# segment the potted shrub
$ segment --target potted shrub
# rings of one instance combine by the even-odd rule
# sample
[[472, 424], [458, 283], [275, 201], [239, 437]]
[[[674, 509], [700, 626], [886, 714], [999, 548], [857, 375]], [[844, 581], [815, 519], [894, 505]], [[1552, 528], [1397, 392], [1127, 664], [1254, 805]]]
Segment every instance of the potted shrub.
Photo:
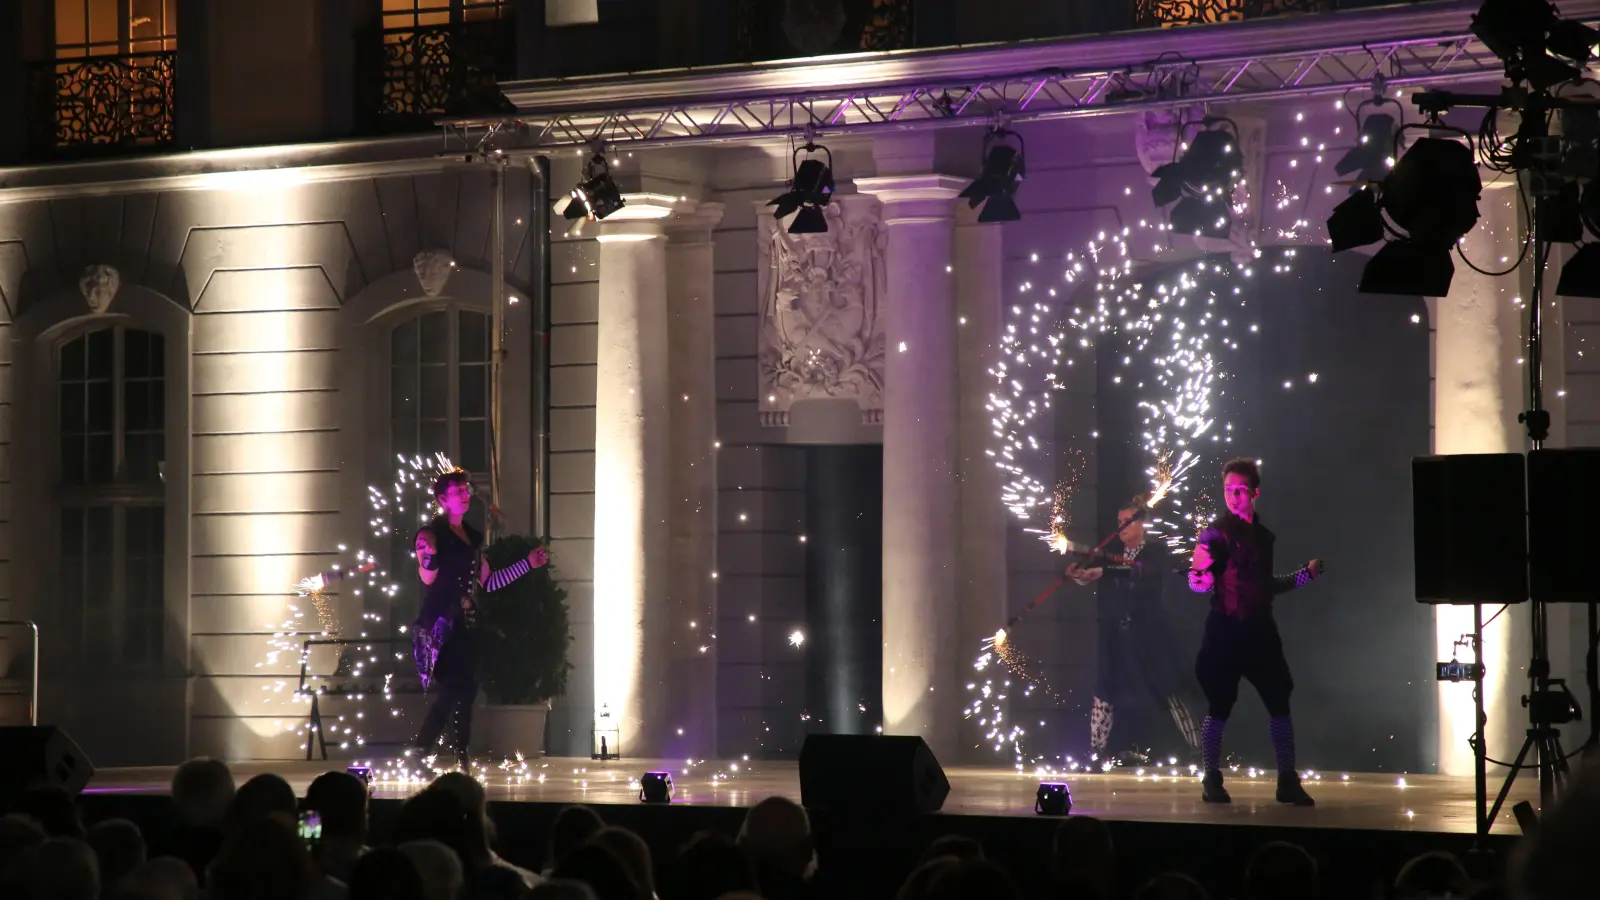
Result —
[[[474, 735], [474, 750], [509, 756], [518, 752], [530, 757], [543, 755], [545, 724], [551, 700], [564, 694], [571, 665], [567, 656], [571, 638], [565, 592], [555, 579], [552, 564], [533, 571], [500, 590], [480, 594], [480, 677], [486, 705], [478, 711]], [[523, 535], [508, 535], [496, 540], [484, 551], [491, 569], [501, 569], [522, 559], [540, 542]]]

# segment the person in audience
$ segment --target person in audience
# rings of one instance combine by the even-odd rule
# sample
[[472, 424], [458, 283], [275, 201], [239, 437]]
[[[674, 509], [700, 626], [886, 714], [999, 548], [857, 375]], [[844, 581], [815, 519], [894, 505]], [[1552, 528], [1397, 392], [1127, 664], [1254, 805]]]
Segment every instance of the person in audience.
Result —
[[1104, 822], [1093, 817], [1076, 815], [1063, 820], [1056, 829], [1051, 846], [1050, 869], [1052, 877], [1065, 897], [1075, 900], [1111, 900], [1116, 884], [1116, 856], [1110, 833]]
[[396, 843], [430, 839], [438, 841], [455, 852], [462, 865], [465, 895], [476, 897], [504, 896], [513, 900], [526, 890], [525, 880], [518, 871], [496, 863], [489, 845], [486, 816], [474, 811], [456, 790], [431, 786], [404, 803], [396, 820], [393, 837]]
[[527, 894], [524, 900], [598, 900], [593, 892], [584, 882], [565, 880], [547, 880]]
[[754, 865], [761, 894], [768, 900], [798, 900], [812, 895], [810, 883], [818, 866], [808, 817], [800, 806], [783, 797], [768, 797], [751, 808], [746, 815], [738, 837], [738, 844], [750, 857]]
[[1422, 854], [1408, 861], [1400, 870], [1393, 885], [1392, 900], [1432, 900], [1446, 897], [1466, 899], [1472, 889], [1472, 880], [1459, 860], [1452, 854], [1441, 850]]
[[488, 814], [487, 795], [482, 783], [469, 775], [459, 772], [450, 772], [441, 775], [432, 782], [429, 789], [450, 792], [457, 796], [480, 821], [488, 846], [489, 864], [513, 871], [522, 879], [526, 887], [532, 887], [541, 880], [541, 876], [505, 861], [493, 849], [495, 834], [494, 823]]
[[0, 817], [0, 874], [4, 873], [11, 862], [26, 851], [43, 843], [48, 837], [36, 822], [26, 817], [16, 814]]
[[1246, 867], [1243, 900], [1312, 900], [1316, 895], [1318, 872], [1316, 862], [1304, 848], [1288, 842], [1270, 842], [1257, 849], [1252, 855]]
[[364, 781], [348, 772], [330, 770], [312, 781], [307, 791], [306, 808], [320, 815], [321, 838], [313, 851], [314, 860], [325, 875], [347, 883], [351, 872], [366, 850], [369, 822], [369, 790]]
[[94, 825], [88, 832], [87, 842], [96, 855], [103, 892], [108, 898], [113, 895], [124, 878], [146, 862], [147, 852], [145, 840], [137, 826], [128, 819], [107, 819]]
[[283, 777], [275, 774], [263, 773], [249, 779], [236, 791], [229, 814], [230, 830], [236, 831], [275, 814], [293, 824], [298, 818], [298, 801], [294, 790]]
[[649, 895], [629, 874], [625, 863], [606, 847], [595, 843], [590, 843], [573, 851], [554, 869], [552, 880], [568, 880], [581, 882], [588, 886], [598, 900], [649, 900]]
[[224, 831], [236, 791], [232, 773], [224, 762], [208, 758], [196, 758], [183, 763], [174, 774], [170, 787], [171, 798], [178, 820], [175, 826], [154, 842], [153, 855], [177, 857], [188, 863], [199, 882], [203, 884], [206, 870], [219, 851], [225, 836]]
[[456, 853], [444, 844], [436, 840], [413, 840], [400, 844], [398, 848], [410, 858], [422, 878], [425, 897], [429, 900], [456, 900], [465, 885], [462, 865]]
[[1209, 894], [1199, 882], [1190, 876], [1182, 873], [1165, 873], [1154, 877], [1145, 883], [1135, 895], [1135, 900], [1210, 900]]
[[425, 882], [409, 856], [401, 850], [392, 848], [377, 848], [362, 855], [349, 872], [348, 884], [350, 900], [426, 900]]
[[233, 832], [212, 864], [206, 879], [207, 900], [310, 900], [317, 877], [309, 852], [293, 824], [278, 815], [270, 814], [242, 825]]
[[14, 801], [12, 811], [36, 821], [49, 837], [64, 837], [82, 840], [87, 836], [80, 816], [76, 801], [71, 793], [57, 785], [36, 785], [21, 792]]
[[25, 851], [11, 862], [0, 881], [0, 897], [34, 900], [99, 900], [100, 890], [99, 872], [93, 851], [82, 840], [66, 837], [53, 837]]
[[755, 890], [756, 880], [750, 860], [731, 839], [713, 832], [700, 832], [692, 838], [666, 870], [658, 891], [664, 900], [717, 900], [730, 892]]
[[945, 873], [957, 867], [962, 861], [956, 857], [941, 855], [929, 857], [925, 854], [925, 858], [910, 874], [896, 893], [895, 900], [929, 900], [934, 883]]
[[112, 900], [196, 900], [199, 894], [198, 880], [188, 863], [174, 857], [159, 857], [145, 863], [126, 876]]
[[969, 837], [961, 835], [945, 835], [933, 840], [919, 859], [919, 863], [943, 857], [953, 858], [959, 861], [974, 860], [981, 860], [986, 857], [981, 843]]
[[651, 855], [648, 845], [635, 833], [627, 829], [613, 826], [602, 829], [593, 837], [592, 842], [611, 850], [623, 864], [632, 880], [649, 896], [655, 896], [655, 880]]
[[568, 805], [559, 812], [551, 828], [545, 865], [545, 875], [549, 873], [566, 855], [586, 843], [605, 826], [600, 816], [591, 808], [580, 805]]
[[1017, 884], [1004, 869], [990, 861], [978, 859], [960, 860], [941, 871], [933, 881], [926, 896], [930, 900], [1022, 900], [1023, 895]]

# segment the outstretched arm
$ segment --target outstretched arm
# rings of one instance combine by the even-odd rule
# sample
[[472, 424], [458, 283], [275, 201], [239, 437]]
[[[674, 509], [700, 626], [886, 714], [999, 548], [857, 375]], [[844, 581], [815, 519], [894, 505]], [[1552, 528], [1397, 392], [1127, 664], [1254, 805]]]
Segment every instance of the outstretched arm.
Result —
[[433, 534], [429, 529], [424, 528], [417, 532], [414, 541], [414, 548], [418, 566], [418, 575], [424, 585], [432, 585], [438, 576], [436, 559], [437, 545]]
[[1304, 586], [1319, 576], [1322, 571], [1322, 564], [1320, 560], [1312, 560], [1305, 566], [1290, 574], [1273, 576], [1273, 595], [1281, 594]]
[[1187, 579], [1190, 590], [1197, 593], [1209, 593], [1214, 589], [1215, 583], [1214, 575], [1211, 571], [1214, 561], [1203, 533], [1195, 545]]
[[542, 548], [536, 548], [529, 553], [527, 558], [499, 570], [489, 570], [486, 561], [480, 573], [480, 580], [485, 590], [491, 592], [499, 590], [512, 583], [532, 570], [544, 566], [548, 560], [548, 553]]

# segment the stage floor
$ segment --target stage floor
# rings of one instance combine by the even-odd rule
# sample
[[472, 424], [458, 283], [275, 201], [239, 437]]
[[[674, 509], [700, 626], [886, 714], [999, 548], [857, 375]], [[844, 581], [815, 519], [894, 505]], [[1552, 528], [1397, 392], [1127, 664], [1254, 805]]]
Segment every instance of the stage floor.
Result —
[[[1276, 804], [1274, 773], [1230, 773], [1227, 783], [1234, 802], [1223, 807], [1202, 803], [1198, 779], [1191, 775], [1139, 774], [1121, 770], [1111, 773], [1066, 775], [1073, 797], [1073, 812], [1115, 820], [1207, 825], [1233, 824], [1275, 827], [1370, 829], [1472, 834], [1475, 826], [1472, 778], [1429, 775], [1400, 776], [1369, 773], [1324, 773], [1306, 785], [1318, 805], [1310, 810]], [[659, 768], [673, 772], [676, 803], [741, 808], [774, 794], [801, 800], [797, 764], [789, 760], [687, 765], [656, 760], [593, 761], [586, 759], [548, 758], [526, 762], [525, 774], [513, 775], [491, 766], [479, 772], [487, 784], [491, 801], [554, 804], [637, 804], [638, 774]], [[954, 767], [945, 770], [952, 786], [943, 813], [970, 816], [1031, 816], [1039, 776], [999, 769]], [[87, 793], [165, 794], [173, 771], [172, 767], [105, 769], [97, 773]], [[238, 782], [260, 772], [284, 775], [302, 796], [313, 777], [341, 763], [270, 761], [232, 764]], [[1518, 832], [1509, 807], [1518, 800], [1536, 800], [1536, 781], [1520, 777], [1493, 831], [1510, 835]], [[421, 790], [420, 783], [375, 782], [374, 798], [399, 799]], [[1489, 786], [1491, 803], [1501, 781], [1492, 778]]]

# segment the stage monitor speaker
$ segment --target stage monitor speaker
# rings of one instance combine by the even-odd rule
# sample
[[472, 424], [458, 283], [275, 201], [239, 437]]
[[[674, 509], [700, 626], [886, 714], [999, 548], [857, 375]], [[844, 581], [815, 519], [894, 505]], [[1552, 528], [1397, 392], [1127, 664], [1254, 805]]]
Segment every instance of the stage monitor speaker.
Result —
[[1596, 519], [1596, 503], [1600, 503], [1600, 448], [1535, 450], [1528, 454], [1528, 529], [1532, 597], [1544, 603], [1586, 603], [1600, 600], [1600, 588], [1589, 570], [1589, 561], [1596, 558], [1600, 524]]
[[902, 813], [928, 813], [940, 810], [949, 792], [949, 782], [930, 748], [921, 737], [878, 735], [832, 735], [814, 734], [807, 736], [799, 758], [802, 804], [813, 811], [864, 811]]
[[1455, 605], [1520, 603], [1528, 599], [1526, 504], [1526, 467], [1521, 453], [1422, 457], [1413, 460], [1412, 473], [1416, 600], [1424, 604]]
[[90, 781], [94, 772], [92, 763], [71, 738], [61, 728], [43, 727], [0, 727], [0, 798], [12, 797], [24, 790], [37, 785], [59, 786], [74, 794], [80, 792]]

